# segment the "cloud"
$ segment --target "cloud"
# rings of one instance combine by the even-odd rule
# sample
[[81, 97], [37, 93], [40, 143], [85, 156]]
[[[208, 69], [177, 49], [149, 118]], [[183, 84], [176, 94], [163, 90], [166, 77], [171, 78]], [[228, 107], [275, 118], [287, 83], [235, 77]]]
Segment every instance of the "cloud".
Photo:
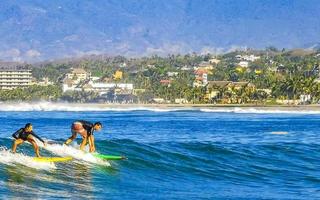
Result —
[[231, 52], [236, 51], [240, 50], [238, 51], [247, 50], [248, 47], [246, 46], [240, 46], [234, 45], [230, 47], [226, 52]]
[[63, 38], [64, 41], [75, 41], [79, 40], [79, 36], [75, 34], [71, 34], [73, 35], [69, 35]]
[[143, 53], [147, 56], [152, 55], [161, 55], [176, 54], [180, 54], [191, 53], [192, 51], [192, 50], [187, 44], [183, 43], [164, 43], [162, 46], [158, 47], [147, 47], [145, 53]]
[[18, 62], [22, 60], [21, 56], [21, 52], [20, 50], [16, 48], [11, 48], [13, 49], [3, 50], [5, 51], [0, 51], [0, 58], [7, 61], [16, 61]]
[[74, 51], [70, 54], [65, 56], [68, 57], [80, 57], [88, 55], [101, 55], [105, 53], [105, 51], [94, 50], [82, 51], [76, 50]]
[[132, 34], [136, 34], [143, 33], [146, 31], [144, 27], [142, 26], [132, 26], [128, 28], [128, 32]]
[[225, 52], [225, 49], [223, 48], [219, 48], [207, 46], [205, 47], [204, 47], [200, 50], [200, 54], [204, 55], [206, 54], [210, 54], [208, 53], [213, 54], [221, 54]]
[[40, 56], [42, 54], [38, 51], [33, 49], [28, 50], [25, 54], [25, 56], [26, 56], [30, 58], [35, 58]]
[[27, 12], [31, 13], [42, 14], [46, 14], [47, 12], [47, 10], [40, 7], [30, 6], [21, 6], [22, 9]]

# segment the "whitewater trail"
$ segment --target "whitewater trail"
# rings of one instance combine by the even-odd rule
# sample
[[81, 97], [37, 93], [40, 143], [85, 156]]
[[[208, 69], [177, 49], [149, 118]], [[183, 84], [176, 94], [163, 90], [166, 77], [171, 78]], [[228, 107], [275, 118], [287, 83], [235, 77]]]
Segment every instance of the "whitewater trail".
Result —
[[44, 145], [40, 143], [39, 146], [40, 146], [48, 151], [49, 151], [54, 154], [58, 155], [62, 157], [66, 157], [70, 156], [77, 160], [81, 161], [85, 161], [82, 163], [93, 164], [94, 164], [106, 166], [111, 166], [109, 162], [95, 157], [92, 154], [84, 152], [71, 146], [62, 145], [58, 144], [47, 144], [46, 146], [42, 146]]
[[56, 169], [56, 167], [54, 163], [46, 162], [38, 162], [33, 160], [33, 157], [27, 156], [23, 154], [19, 153], [15, 153], [15, 154], [3, 147], [1, 147], [0, 150], [0, 163], [2, 163], [8, 165], [23, 165], [32, 168], [36, 169], [49, 170]]

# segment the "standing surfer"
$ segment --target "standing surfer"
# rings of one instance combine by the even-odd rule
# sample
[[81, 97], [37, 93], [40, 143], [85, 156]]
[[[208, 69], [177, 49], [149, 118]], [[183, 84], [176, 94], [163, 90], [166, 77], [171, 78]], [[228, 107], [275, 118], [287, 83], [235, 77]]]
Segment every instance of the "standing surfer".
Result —
[[44, 145], [45, 147], [46, 143], [42, 139], [33, 132], [33, 128], [31, 123], [27, 123], [24, 128], [21, 128], [18, 130], [12, 135], [15, 139], [13, 143], [12, 150], [13, 153], [17, 152], [16, 151], [17, 146], [27, 141], [31, 143], [33, 147], [37, 157], [40, 157], [39, 150], [39, 148], [33, 137], [34, 137], [41, 141]]
[[94, 138], [93, 133], [95, 131], [97, 131], [101, 130], [102, 126], [103, 125], [99, 122], [94, 123], [94, 124], [90, 122], [82, 120], [78, 120], [74, 122], [73, 122], [71, 126], [71, 130], [72, 136], [66, 140], [65, 144], [67, 145], [69, 144], [76, 138], [77, 134], [80, 134], [81, 135], [83, 139], [80, 145], [80, 150], [84, 150], [85, 145], [88, 143], [89, 143], [89, 150], [90, 152], [94, 152], [95, 150]]

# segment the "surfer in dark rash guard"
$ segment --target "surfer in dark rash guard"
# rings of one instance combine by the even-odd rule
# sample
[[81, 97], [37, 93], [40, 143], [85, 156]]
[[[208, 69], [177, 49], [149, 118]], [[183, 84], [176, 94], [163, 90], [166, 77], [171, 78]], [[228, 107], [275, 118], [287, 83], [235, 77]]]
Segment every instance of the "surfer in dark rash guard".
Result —
[[26, 141], [30, 142], [32, 145], [35, 151], [37, 157], [40, 157], [39, 150], [39, 148], [33, 137], [37, 138], [39, 140], [46, 146], [46, 143], [38, 136], [33, 132], [33, 128], [31, 123], [27, 123], [24, 128], [21, 128], [11, 135], [15, 138], [15, 139], [13, 143], [12, 150], [13, 153], [17, 152], [16, 151], [17, 146], [21, 144]]
[[93, 135], [94, 131], [98, 131], [101, 130], [102, 126], [103, 125], [99, 122], [94, 123], [94, 124], [90, 122], [82, 120], [78, 120], [74, 122], [73, 122], [71, 126], [71, 130], [72, 136], [65, 141], [67, 142], [63, 143], [67, 145], [69, 144], [76, 138], [77, 134], [80, 134], [81, 135], [83, 139], [80, 145], [80, 150], [84, 150], [85, 145], [88, 143], [89, 143], [89, 150], [90, 152], [94, 152], [95, 150], [94, 137]]

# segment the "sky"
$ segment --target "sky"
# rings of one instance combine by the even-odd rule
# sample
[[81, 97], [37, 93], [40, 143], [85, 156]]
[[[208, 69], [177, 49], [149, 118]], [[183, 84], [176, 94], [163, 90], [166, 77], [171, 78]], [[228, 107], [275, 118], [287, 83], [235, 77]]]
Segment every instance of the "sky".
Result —
[[261, 49], [270, 46], [274, 46], [278, 48], [308, 48], [320, 44], [320, 1], [316, 0], [89, 0], [56, 0], [52, 1], [34, 0], [0, 0], [0, 59], [7, 61], [24, 61], [31, 62], [95, 54], [120, 55], [134, 57], [153, 55], [183, 54], [195, 52], [200, 53], [218, 53], [245, 47]]

